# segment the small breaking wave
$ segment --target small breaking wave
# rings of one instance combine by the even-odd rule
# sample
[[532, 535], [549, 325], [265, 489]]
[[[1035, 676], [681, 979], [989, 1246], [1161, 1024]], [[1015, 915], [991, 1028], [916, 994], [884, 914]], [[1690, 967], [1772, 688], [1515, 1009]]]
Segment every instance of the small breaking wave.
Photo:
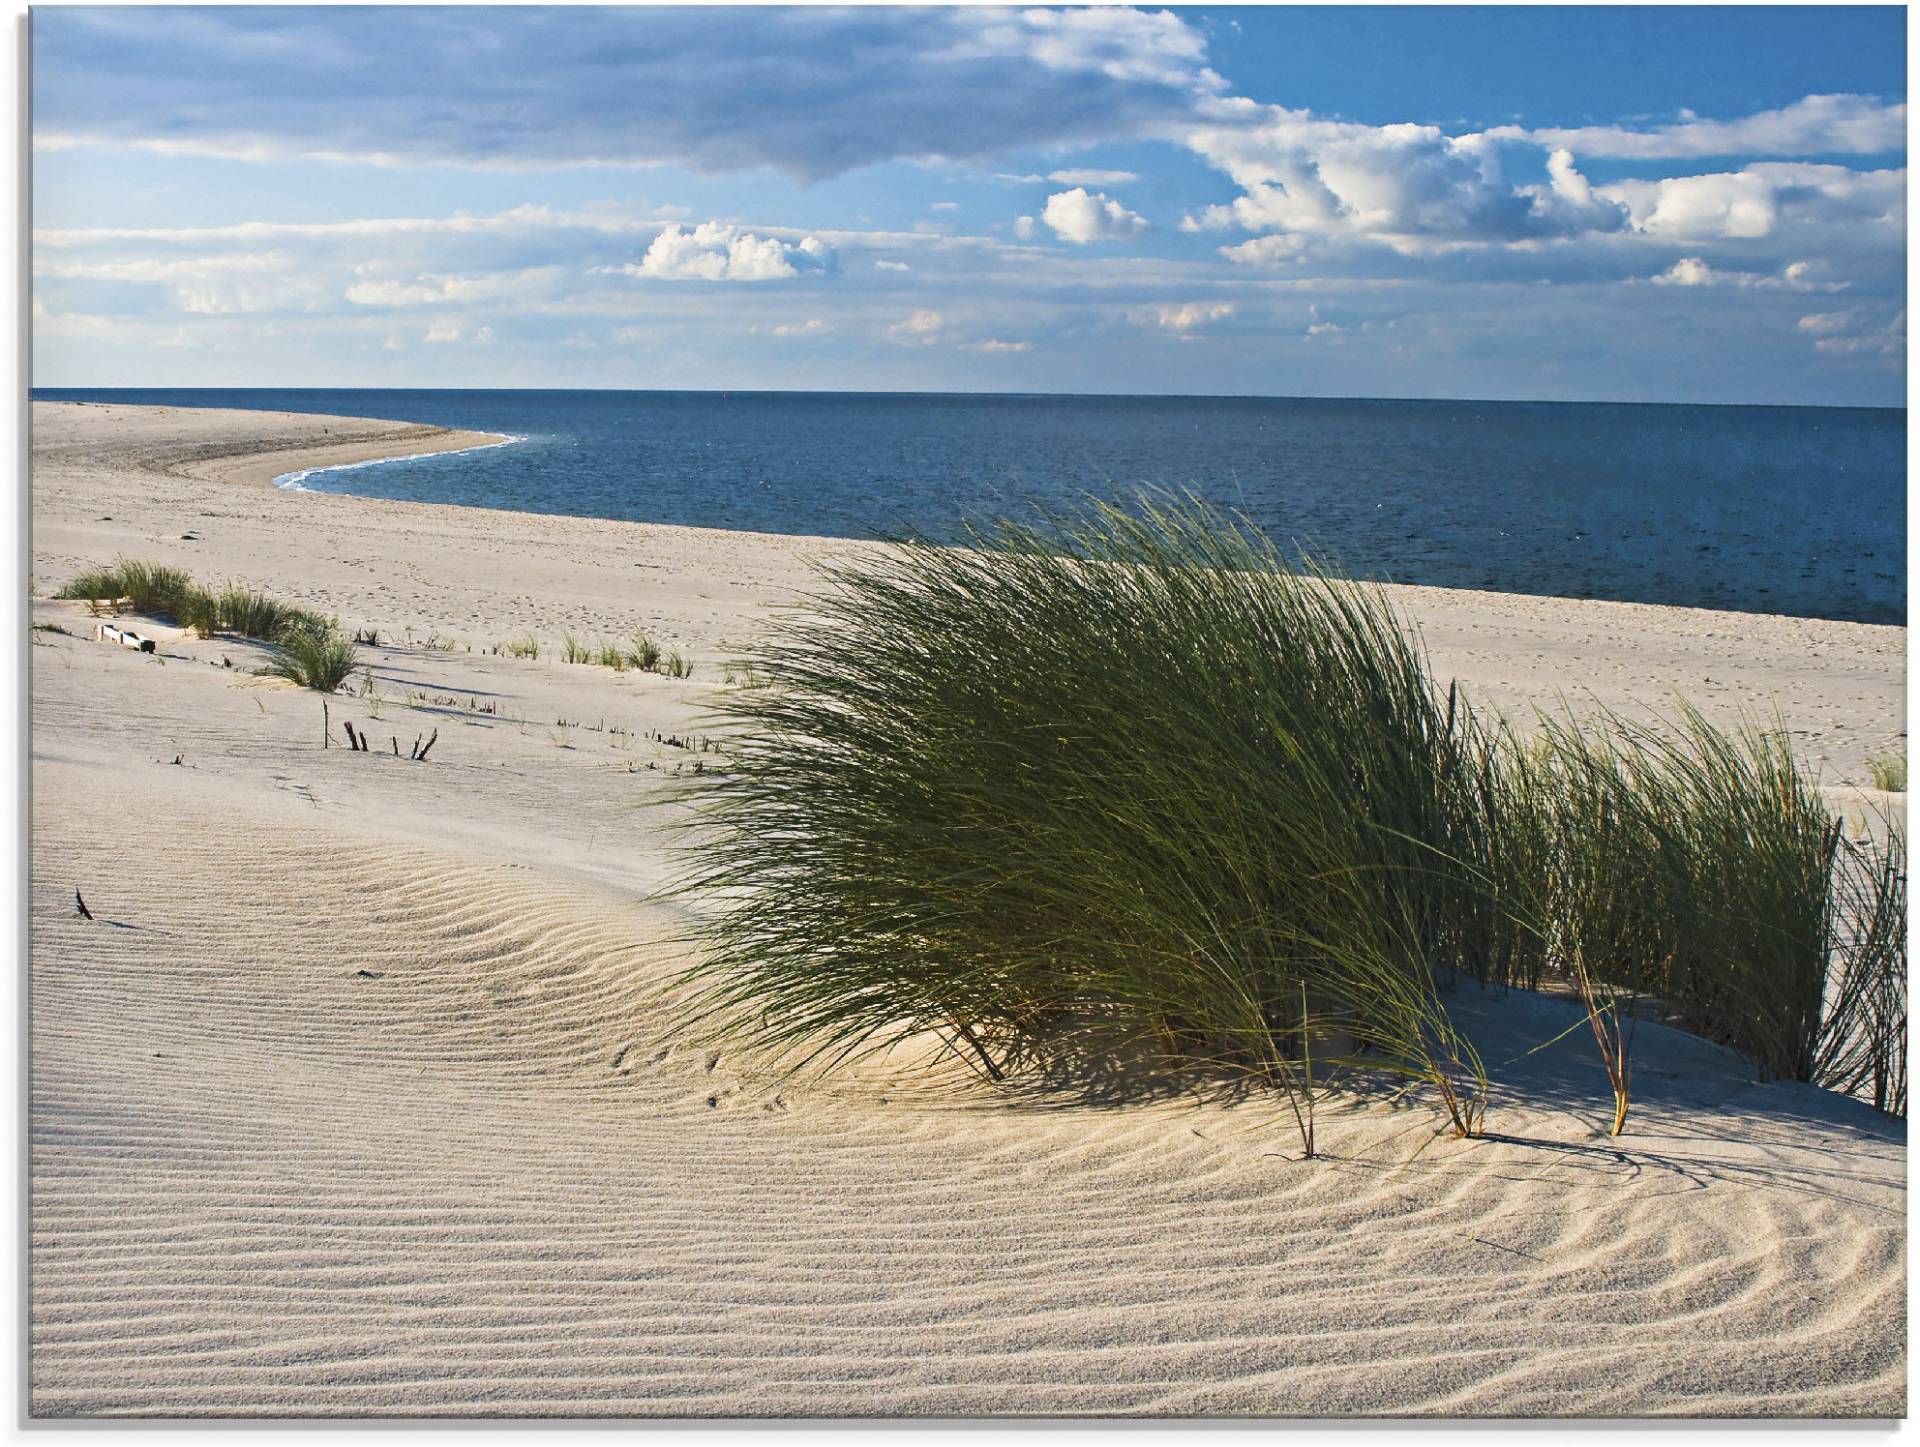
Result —
[[499, 441], [439, 452], [405, 454], [302, 469], [273, 477], [272, 485], [284, 490], [310, 492], [317, 490], [305, 485], [305, 480], [317, 474], [365, 468], [389, 463], [421, 460], [427, 458], [450, 457], [503, 447], [528, 440], [527, 435], [508, 434]]

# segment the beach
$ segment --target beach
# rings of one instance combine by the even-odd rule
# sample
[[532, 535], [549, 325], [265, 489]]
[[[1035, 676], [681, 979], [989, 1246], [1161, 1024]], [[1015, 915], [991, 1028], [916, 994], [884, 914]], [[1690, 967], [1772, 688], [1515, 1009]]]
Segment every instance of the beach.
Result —
[[[1905, 1124], [1812, 1086], [1762, 1081], [1733, 1053], [1657, 1024], [1640, 1027], [1632, 1125], [1619, 1140], [1590, 1036], [1524, 1053], [1581, 1020], [1570, 1000], [1458, 988], [1445, 1004], [1484, 1049], [1495, 1086], [1484, 1139], [1448, 1140], [1422, 1102], [1328, 1102], [1319, 1126], [1324, 1159], [1303, 1162], [1279, 1102], [1175, 1099], [1108, 1105], [997, 1092], [959, 1072], [873, 1062], [821, 1080], [784, 1078], [674, 1032], [660, 987], [687, 958], [670, 825], [730, 660], [810, 584], [813, 564], [872, 544], [374, 500], [272, 487], [294, 471], [501, 441], [377, 419], [37, 402], [32, 412], [32, 621], [32, 715], [31, 1410], [37, 1415], [1639, 1415], [1899, 1417], [1906, 1409]], [[1903, 627], [1401, 586], [1390, 591], [1446, 679], [1523, 724], [1535, 709], [1659, 717], [1683, 697], [1720, 723], [1777, 716], [1842, 809], [1904, 805], [1872, 789], [1868, 756], [1905, 746]], [[233, 579], [379, 634], [359, 655], [376, 686], [329, 699], [258, 674], [259, 645], [159, 626], [154, 656], [96, 641], [86, 605], [51, 597], [78, 569], [123, 556], [177, 564], [210, 585]], [[693, 660], [686, 680], [562, 661], [566, 632], [592, 643], [645, 632]], [[370, 736], [369, 753], [344, 747], [344, 720]]]

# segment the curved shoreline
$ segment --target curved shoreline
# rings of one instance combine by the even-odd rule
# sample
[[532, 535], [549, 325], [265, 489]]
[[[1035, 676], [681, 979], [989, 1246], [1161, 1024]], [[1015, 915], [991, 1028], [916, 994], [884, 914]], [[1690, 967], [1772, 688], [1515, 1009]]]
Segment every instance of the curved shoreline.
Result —
[[309, 466], [272, 477], [272, 485], [285, 491], [316, 492], [321, 490], [302, 486], [304, 480], [316, 474], [357, 469], [410, 460], [424, 456], [452, 456], [504, 447], [528, 440], [526, 435], [458, 433], [449, 432], [449, 438], [479, 436], [492, 437], [496, 440], [449, 448], [431, 448], [332, 464]]
[[[34, 591], [123, 554], [236, 577], [372, 625], [446, 625], [496, 638], [527, 631], [550, 638], [633, 623], [709, 657], [746, 643], [760, 630], [768, 610], [811, 589], [816, 561], [865, 552], [871, 541], [617, 520], [270, 487], [272, 479], [307, 469], [502, 443], [507, 437], [376, 419], [224, 409], [34, 402], [31, 459]], [[1684, 695], [1724, 719], [1783, 713], [1831, 782], [1865, 780], [1864, 755], [1904, 745], [1905, 626], [1392, 583], [1385, 590], [1422, 637], [1436, 667], [1516, 717], [1587, 704], [1652, 714]]]
[[209, 482], [263, 484], [293, 473], [493, 446], [514, 440], [509, 434], [450, 429], [439, 425], [367, 417], [213, 408], [193, 408], [112, 403], [35, 401], [31, 405], [31, 455], [35, 468], [48, 464], [104, 466]]

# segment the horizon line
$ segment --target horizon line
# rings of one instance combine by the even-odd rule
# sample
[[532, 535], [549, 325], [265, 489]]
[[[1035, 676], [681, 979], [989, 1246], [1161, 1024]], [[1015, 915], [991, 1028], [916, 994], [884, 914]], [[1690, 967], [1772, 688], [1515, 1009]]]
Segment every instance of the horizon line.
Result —
[[610, 395], [783, 396], [830, 397], [965, 397], [1019, 399], [1418, 403], [1479, 405], [1788, 408], [1819, 410], [1908, 411], [1907, 403], [1885, 404], [1808, 402], [1666, 401], [1596, 397], [1571, 399], [1335, 394], [1076, 392], [976, 389], [886, 389], [635, 387], [494, 386], [440, 387], [421, 385], [380, 386], [313, 384], [263, 386], [143, 385], [87, 386], [89, 385], [29, 385], [29, 401], [39, 392], [211, 392], [518, 393], [541, 392]]

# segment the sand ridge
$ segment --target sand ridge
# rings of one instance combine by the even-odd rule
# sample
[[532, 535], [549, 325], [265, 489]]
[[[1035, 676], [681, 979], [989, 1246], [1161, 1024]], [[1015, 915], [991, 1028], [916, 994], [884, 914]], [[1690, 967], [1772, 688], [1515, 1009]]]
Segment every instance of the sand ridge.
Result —
[[[664, 982], [683, 959], [681, 907], [663, 900], [679, 746], [725, 683], [720, 662], [835, 544], [286, 493], [246, 479], [163, 476], [133, 461], [193, 445], [195, 418], [36, 413], [35, 594], [78, 562], [151, 555], [329, 608], [386, 636], [363, 654], [376, 689], [330, 700], [386, 752], [322, 749], [317, 696], [253, 674], [254, 645], [167, 630], [155, 659], [91, 641], [84, 606], [36, 598], [33, 673], [31, 1411], [45, 1415], [1519, 1414], [1897, 1415], [1905, 1411], [1905, 1126], [1810, 1087], [1759, 1083], [1735, 1056], [1676, 1032], [1642, 1026], [1630, 1135], [1605, 1139], [1606, 1082], [1582, 1037], [1521, 1056], [1571, 1023], [1566, 1001], [1457, 992], [1448, 1005], [1480, 1042], [1500, 1088], [1482, 1142], [1435, 1141], [1426, 1105], [1347, 1102], [1322, 1114], [1323, 1160], [1307, 1164], [1275, 1103], [1010, 1098], [954, 1077], [934, 1089], [876, 1065], [824, 1081], [786, 1079], [674, 1033]], [[1779, 695], [1794, 727], [1841, 728], [1843, 759], [1899, 736], [1900, 630], [1475, 595], [1436, 598], [1420, 616], [1434, 647], [1521, 691], [1543, 666], [1635, 700], [1646, 672], [1706, 665]], [[489, 653], [501, 637], [646, 627], [696, 656], [689, 681]], [[260, 420], [265, 441], [290, 442], [327, 419]], [[434, 727], [441, 738], [425, 766], [391, 753]], [[207, 446], [244, 440], [245, 414], [220, 414]]]

